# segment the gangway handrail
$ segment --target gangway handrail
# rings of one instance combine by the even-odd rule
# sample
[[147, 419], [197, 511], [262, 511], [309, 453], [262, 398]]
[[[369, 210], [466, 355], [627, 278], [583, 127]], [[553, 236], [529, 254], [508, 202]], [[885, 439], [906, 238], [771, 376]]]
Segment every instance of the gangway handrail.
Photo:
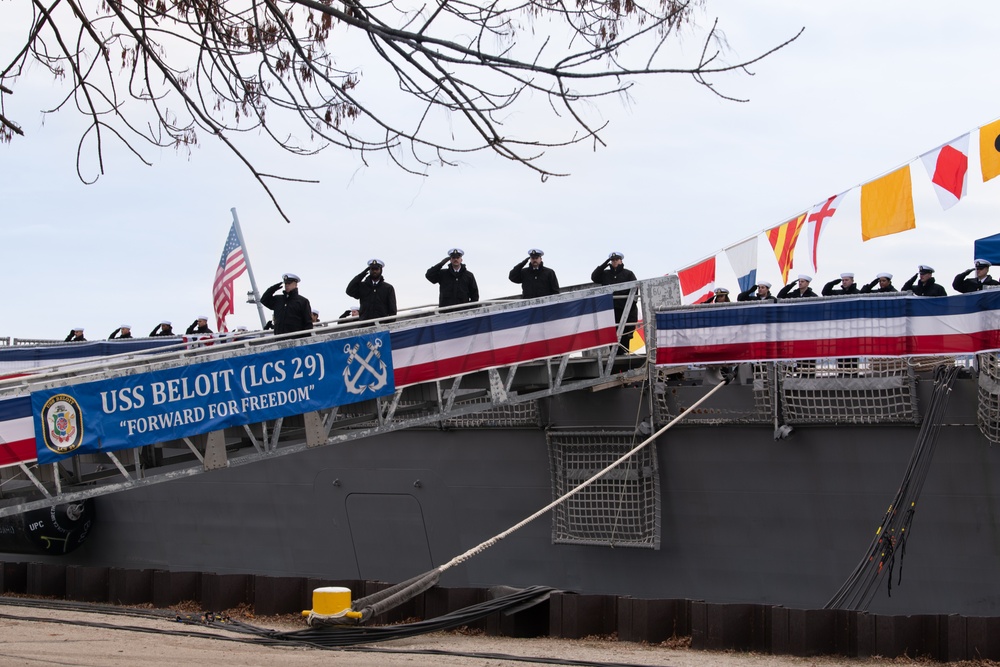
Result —
[[[341, 318], [317, 323], [312, 330], [276, 335], [269, 331], [229, 332], [200, 336], [193, 334], [179, 334], [177, 343], [148, 350], [134, 350], [111, 355], [66, 361], [28, 369], [14, 377], [0, 379], [0, 396], [23, 393], [33, 386], [45, 386], [51, 381], [71, 376], [71, 385], [88, 380], [91, 369], [99, 372], [134, 366], [136, 361], [158, 362], [173, 353], [179, 353], [186, 359], [193, 357], [209, 360], [229, 356], [213, 354], [249, 348], [254, 341], [259, 345], [261, 340], [276, 341], [309, 338], [332, 338], [330, 334], [348, 332], [352, 335], [373, 330], [391, 330], [401, 324], [409, 325], [420, 319], [458, 313], [466, 314], [491, 312], [488, 307], [513, 304], [524, 305], [526, 301], [518, 297], [502, 297], [472, 304], [443, 307], [425, 305], [406, 308], [396, 315], [368, 320], [353, 318]], [[584, 289], [593, 288], [599, 292], [608, 288], [581, 285], [568, 287], [563, 294], [576, 293]], [[64, 342], [59, 345], [74, 345]]]
[[108, 377], [116, 377], [138, 367], [155, 364], [163, 368], [191, 362], [194, 357], [203, 362], [286, 346], [289, 340], [297, 344], [374, 331], [391, 331], [411, 326], [422, 321], [449, 320], [468, 315], [482, 315], [520, 307], [572, 300], [588, 294], [599, 295], [636, 287], [641, 281], [610, 286], [572, 286], [560, 294], [528, 300], [507, 298], [480, 302], [473, 307], [459, 306], [440, 308], [414, 316], [399, 316], [362, 321], [354, 320], [336, 326], [318, 326], [311, 330], [278, 335], [258, 331], [234, 334], [232, 341], [222, 338], [186, 340], [151, 351], [134, 351], [103, 357], [97, 362], [93, 358], [50, 366], [21, 376], [0, 380], [0, 395], [21, 394], [34, 388], [47, 388], [57, 381], [71, 385], [94, 380], [94, 374], [104, 374]]

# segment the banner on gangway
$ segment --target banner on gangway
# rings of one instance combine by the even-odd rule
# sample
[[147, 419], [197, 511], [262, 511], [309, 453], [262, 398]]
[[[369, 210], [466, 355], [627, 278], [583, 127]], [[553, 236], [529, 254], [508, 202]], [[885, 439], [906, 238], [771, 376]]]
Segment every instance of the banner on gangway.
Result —
[[960, 355], [1000, 349], [1000, 289], [945, 297], [877, 296], [838, 297], [826, 299], [796, 299], [781, 302], [702, 306], [656, 313], [656, 361], [658, 365], [718, 363], [848, 357], [901, 357], [931, 355]]
[[31, 405], [35, 429], [35, 444], [39, 463], [52, 463], [78, 454], [120, 450], [362, 401], [395, 392], [389, 333], [375, 333], [103, 380], [32, 392]]
[[476, 315], [430, 324], [422, 323], [392, 332], [393, 363], [396, 387], [402, 387], [427, 381], [443, 379], [486, 369], [521, 363], [617, 343], [618, 339], [612, 294], [602, 294], [566, 301], [525, 305], [514, 309]]

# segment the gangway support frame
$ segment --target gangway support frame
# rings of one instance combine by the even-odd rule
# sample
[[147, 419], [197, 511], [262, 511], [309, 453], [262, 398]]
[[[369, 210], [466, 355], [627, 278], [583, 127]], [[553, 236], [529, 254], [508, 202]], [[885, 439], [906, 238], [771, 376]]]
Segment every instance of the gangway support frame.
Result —
[[213, 470], [228, 467], [228, 461], [225, 446], [225, 435], [224, 431], [214, 431], [207, 434], [205, 448], [204, 466], [206, 470]]
[[[170, 481], [225, 468], [245, 465], [324, 446], [335, 445], [409, 428], [444, 427], [449, 420], [487, 412], [495, 408], [520, 405], [564, 393], [608, 386], [608, 382], [645, 382], [650, 377], [646, 355], [621, 355], [617, 339], [613, 345], [545, 357], [531, 362], [517, 362], [398, 388], [393, 394], [358, 403], [234, 428], [244, 435], [218, 430], [178, 440], [111, 452], [75, 456], [51, 465], [52, 476], [35, 474], [42, 466], [21, 464], [22, 482], [0, 500], [0, 517]], [[170, 352], [111, 359], [98, 367], [56, 369], [14, 384], [14, 390], [57, 387], [253, 353], [411, 326], [413, 319], [392, 323], [379, 322], [365, 327], [321, 327], [306, 337], [273, 337], [186, 348]], [[629, 299], [645, 302], [649, 285], [645, 281], [611, 287], [570, 288], [562, 294], [532, 300], [531, 307], [629, 290]], [[425, 318], [429, 324], [526, 306], [518, 300], [483, 306], [475, 311], [433, 313]], [[619, 338], [627, 322], [614, 322]], [[13, 390], [0, 381], [0, 396]]]

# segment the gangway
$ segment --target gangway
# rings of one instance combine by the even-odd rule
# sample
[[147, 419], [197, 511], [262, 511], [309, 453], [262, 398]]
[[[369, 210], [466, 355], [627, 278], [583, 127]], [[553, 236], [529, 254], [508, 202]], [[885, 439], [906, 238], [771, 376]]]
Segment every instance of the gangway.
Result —
[[[50, 463], [38, 459], [48, 451], [0, 467], [0, 518], [228, 468], [415, 427], [444, 427], [463, 419], [521, 421], [524, 426], [541, 425], [529, 408], [539, 399], [567, 392], [598, 389], [648, 379], [652, 365], [647, 355], [625, 353], [617, 344], [628, 322], [615, 320], [614, 299], [625, 299], [624, 314], [637, 300], [646, 312], [680, 300], [676, 277], [663, 277], [623, 285], [573, 288], [561, 294], [528, 301], [509, 300], [461, 310], [441, 311], [371, 323], [319, 327], [306, 334], [218, 339], [206, 343], [190, 341], [150, 353], [123, 354], [79, 365], [54, 366], [0, 381], [0, 411], [6, 400], [32, 400], [31, 424], [36, 431], [46, 423], [46, 413], [39, 413], [39, 398], [64, 396], [99, 403], [106, 414], [137, 402], [190, 392], [193, 397], [202, 376], [216, 378], [216, 386], [206, 390], [202, 404], [207, 410], [221, 379], [256, 387], [241, 403], [231, 398], [232, 411], [263, 414], [282, 398], [280, 392], [252, 394], [282, 362], [284, 375], [323, 376], [323, 381], [294, 388], [280, 417], [217, 427], [208, 419], [185, 425], [187, 434], [152, 442], [140, 432], [160, 423], [102, 415], [106, 439], [82, 453], [66, 453]], [[332, 378], [345, 386], [350, 402], [342, 403], [325, 390]], [[296, 410], [292, 403], [303, 397], [332, 403], [320, 409]], [[392, 390], [369, 398], [387, 372], [394, 374]], [[109, 432], [118, 428], [128, 437], [126, 445], [111, 446]], [[153, 394], [134, 389], [155, 377]], [[329, 368], [342, 350], [347, 360], [343, 368]], [[233, 366], [235, 372], [211, 370], [193, 378], [194, 371]], [[646, 340], [651, 340], [653, 323], [646, 321]], [[89, 427], [81, 417], [80, 432]]]

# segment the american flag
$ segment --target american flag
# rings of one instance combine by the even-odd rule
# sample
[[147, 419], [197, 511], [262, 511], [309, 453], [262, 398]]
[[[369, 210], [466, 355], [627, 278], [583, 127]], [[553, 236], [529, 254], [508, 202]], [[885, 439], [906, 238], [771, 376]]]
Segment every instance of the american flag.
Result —
[[236, 223], [234, 222], [228, 235], [218, 266], [213, 285], [213, 300], [218, 332], [224, 332], [228, 331], [225, 321], [226, 315], [234, 313], [233, 286], [233, 281], [246, 271], [246, 265], [243, 248], [240, 243], [236, 228]]

